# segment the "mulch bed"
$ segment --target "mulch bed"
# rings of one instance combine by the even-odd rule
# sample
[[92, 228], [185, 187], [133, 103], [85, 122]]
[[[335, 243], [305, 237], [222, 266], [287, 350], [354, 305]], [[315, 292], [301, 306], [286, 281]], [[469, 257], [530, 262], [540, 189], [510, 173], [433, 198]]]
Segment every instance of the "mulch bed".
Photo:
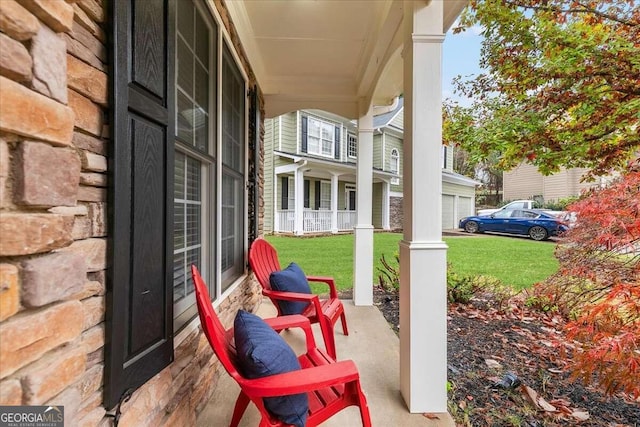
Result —
[[[606, 396], [594, 385], [585, 385], [580, 381], [571, 381], [569, 367], [571, 362], [559, 357], [559, 349], [552, 343], [561, 338], [561, 320], [538, 312], [520, 309], [515, 305], [505, 312], [493, 308], [490, 299], [476, 300], [467, 305], [450, 304], [448, 311], [448, 377], [451, 388], [449, 392], [449, 411], [459, 426], [566, 426], [571, 425], [619, 427], [623, 426], [640, 427], [640, 401], [625, 395]], [[394, 331], [398, 333], [399, 315], [398, 293], [375, 287], [374, 302]]]

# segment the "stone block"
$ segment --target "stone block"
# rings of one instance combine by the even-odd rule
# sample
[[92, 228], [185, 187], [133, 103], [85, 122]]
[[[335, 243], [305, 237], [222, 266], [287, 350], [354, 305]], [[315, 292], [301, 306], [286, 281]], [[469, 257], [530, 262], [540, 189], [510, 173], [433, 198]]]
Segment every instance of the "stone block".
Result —
[[67, 34], [63, 34], [67, 47], [67, 52], [81, 60], [102, 71], [107, 72], [107, 66], [98, 58], [83, 45], [80, 41], [76, 40]]
[[139, 426], [147, 426], [160, 425], [159, 414], [161, 418], [164, 413], [163, 409], [168, 402], [169, 391], [172, 387], [172, 382], [171, 375], [168, 369], [165, 369], [135, 391], [130, 401], [124, 407], [121, 420], [122, 425]]
[[88, 298], [82, 301], [84, 315], [83, 318], [83, 330], [87, 330], [98, 324], [103, 322], [105, 317], [105, 296], [97, 296]]
[[105, 202], [107, 199], [107, 192], [106, 188], [94, 187], [83, 185], [81, 185], [78, 190], [78, 200], [88, 202]]
[[107, 74], [93, 67], [71, 55], [67, 54], [68, 85], [77, 92], [97, 103], [106, 107], [108, 99], [108, 87]]
[[90, 219], [86, 217], [74, 217], [74, 221], [72, 231], [72, 238], [75, 240], [83, 240], [92, 237], [91, 232], [92, 228]]
[[96, 365], [104, 365], [104, 350], [105, 349], [101, 348], [87, 355], [87, 369], [88, 369]]
[[82, 300], [93, 296], [100, 295], [105, 295], [105, 288], [103, 284], [98, 281], [86, 281], [83, 287], [79, 292], [69, 298], [73, 299]]
[[23, 44], [1, 33], [0, 34], [0, 74], [12, 80], [20, 82], [31, 82], [33, 61], [27, 50]]
[[79, 383], [81, 398], [83, 400], [102, 388], [104, 375], [104, 365], [95, 365], [86, 371], [83, 375]]
[[104, 9], [100, 3], [94, 0], [78, 0], [78, 4], [87, 14], [91, 19], [99, 23], [103, 23], [105, 20], [105, 13]]
[[16, 203], [31, 206], [74, 206], [76, 202], [81, 166], [80, 160], [76, 152], [70, 149], [53, 147], [40, 142], [24, 141], [17, 151], [16, 182], [15, 191]]
[[48, 406], [64, 406], [64, 427], [75, 427], [77, 424], [77, 417], [80, 405], [80, 393], [77, 387], [69, 387], [44, 404]]
[[68, 95], [69, 105], [75, 113], [75, 126], [97, 136], [100, 136], [103, 124], [103, 119], [104, 113], [100, 107], [89, 99], [72, 90], [68, 90]]
[[65, 216], [49, 214], [0, 213], [0, 249], [0, 256], [9, 256], [26, 255], [46, 252], [68, 246], [72, 241], [71, 234], [72, 224]]
[[74, 132], [73, 137], [73, 143], [76, 147], [80, 149], [89, 151], [103, 156], [107, 156], [107, 147], [105, 142], [99, 138], [78, 132]]
[[69, 342], [79, 337], [83, 329], [84, 312], [82, 304], [77, 301], [68, 301], [39, 310], [21, 313], [0, 324], [0, 375], [1, 379], [21, 368], [40, 358], [46, 353], [62, 344]]
[[[80, 407], [78, 413], [78, 419], [80, 420], [95, 409], [95, 408], [100, 407], [103, 401], [103, 394], [99, 391], [97, 391], [81, 399]], [[93, 426], [98, 424], [96, 422]]]
[[20, 371], [22, 381], [25, 404], [32, 405], [42, 405], [50, 399], [55, 396], [80, 379], [85, 372], [86, 354], [82, 346], [78, 346], [66, 345], [47, 354], [34, 363]]
[[70, 216], [84, 216], [88, 215], [88, 209], [86, 205], [77, 205], [75, 206], [65, 206], [53, 207], [49, 209], [48, 208], [48, 212], [61, 215]]
[[67, 32], [71, 30], [73, 21], [74, 14], [73, 7], [67, 3], [62, 1], [40, 0], [21, 0], [22, 5], [30, 11], [37, 17], [55, 31], [58, 32]]
[[83, 151], [82, 156], [82, 165], [83, 169], [96, 172], [103, 172], [107, 171], [107, 160], [106, 156], [100, 155], [87, 151]]
[[80, 183], [85, 186], [102, 187], [107, 187], [108, 183], [107, 179], [107, 175], [101, 173], [85, 172], [80, 173]]
[[103, 237], [107, 235], [107, 224], [106, 207], [106, 203], [89, 203], [89, 218], [91, 219], [92, 227], [92, 233], [93, 237]]
[[[82, 417], [78, 419], [77, 427], [92, 427], [99, 426], [100, 422], [104, 419], [106, 413], [105, 409], [101, 407], [97, 407]], [[113, 423], [110, 420], [109, 423]]]
[[85, 348], [87, 353], [91, 353], [98, 349], [103, 347], [105, 342], [105, 328], [104, 324], [100, 324], [85, 331], [84, 331], [81, 337], [81, 341]]
[[27, 307], [39, 307], [55, 301], [62, 300], [80, 291], [86, 281], [86, 267], [85, 256], [72, 252], [58, 252], [27, 260], [22, 263], [22, 302]]
[[82, 26], [87, 30], [94, 36], [103, 43], [106, 42], [106, 34], [98, 24], [80, 7], [76, 4], [73, 5], [75, 14], [74, 18], [75, 22], [76, 22]]
[[22, 389], [20, 381], [17, 379], [8, 379], [8, 380], [0, 382], [0, 405], [8, 405], [6, 406], [21, 405], [22, 403]]
[[17, 2], [13, 0], [2, 0], [0, 3], [0, 31], [6, 34], [10, 37], [16, 40], [25, 41], [31, 39], [39, 30], [40, 24], [37, 18]]
[[74, 22], [70, 36], [81, 43], [84, 47], [84, 49], [89, 51], [93, 55], [102, 63], [107, 63], [107, 57], [105, 45], [80, 24], [76, 22]]
[[47, 141], [55, 145], [64, 146], [70, 145], [72, 139], [75, 117], [72, 109], [45, 96], [31, 90], [5, 77], [0, 76], [0, 86], [2, 90], [0, 94], [0, 130], [40, 140]]
[[2, 263], [4, 264], [0, 264], [0, 321], [4, 321], [18, 312], [20, 306], [19, 303], [19, 298], [18, 269], [15, 265]]
[[31, 55], [33, 59], [33, 80], [32, 84], [33, 88], [44, 95], [55, 99], [66, 105], [67, 101], [67, 77], [66, 44], [64, 39], [49, 28], [45, 26], [41, 26], [39, 32], [33, 37], [31, 45]]
[[71, 252], [81, 255], [86, 259], [87, 272], [92, 272], [106, 269], [107, 262], [106, 261], [106, 252], [107, 248], [106, 243], [106, 239], [96, 238], [91, 238], [89, 239], [81, 240], [73, 242], [70, 246], [60, 250], [59, 252]]
[[191, 412], [195, 413], [199, 413], [210, 399], [215, 389], [214, 384], [218, 381], [219, 376], [216, 370], [211, 369], [202, 371], [197, 381], [194, 385], [193, 390], [189, 395], [190, 399], [189, 407]]
[[10, 174], [11, 168], [11, 157], [8, 142], [0, 138], [0, 207], [4, 206], [5, 196], [5, 187]]

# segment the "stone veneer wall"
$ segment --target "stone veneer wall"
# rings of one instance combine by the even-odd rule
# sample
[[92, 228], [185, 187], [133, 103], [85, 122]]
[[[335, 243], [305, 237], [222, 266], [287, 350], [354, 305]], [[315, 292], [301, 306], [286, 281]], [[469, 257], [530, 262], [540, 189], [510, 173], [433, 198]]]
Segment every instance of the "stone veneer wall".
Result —
[[391, 230], [403, 230], [403, 197], [390, 197], [389, 207], [390, 211], [389, 210], [390, 226]]
[[[105, 416], [102, 394], [104, 366], [104, 333], [106, 246], [107, 155], [109, 140], [108, 115], [108, 80], [106, 58], [106, 10], [102, 0], [0, 0], [0, 405], [64, 405], [67, 426], [111, 426], [113, 421]], [[174, 362], [136, 391], [130, 401], [123, 406], [120, 426], [195, 425], [196, 416], [211, 396], [221, 368], [199, 328], [188, 328], [177, 336]], [[249, 278], [217, 308], [227, 326], [238, 308], [254, 309], [260, 301], [257, 284]], [[221, 1], [215, 0], [217, 6], [237, 48], [239, 43]], [[245, 59], [243, 65], [253, 76]]]

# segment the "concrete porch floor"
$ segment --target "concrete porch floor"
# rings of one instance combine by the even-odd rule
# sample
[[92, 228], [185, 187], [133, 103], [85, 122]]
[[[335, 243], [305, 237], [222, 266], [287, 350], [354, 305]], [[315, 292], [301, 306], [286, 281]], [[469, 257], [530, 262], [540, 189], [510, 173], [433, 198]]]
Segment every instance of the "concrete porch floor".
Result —
[[[418, 426], [428, 427], [455, 426], [448, 413], [437, 414], [438, 419], [429, 419], [421, 414], [410, 414], [399, 392], [399, 339], [389, 327], [381, 312], [375, 307], [356, 307], [351, 300], [344, 300], [350, 336], [343, 336], [339, 321], [336, 325], [336, 346], [339, 360], [349, 359], [354, 360], [360, 372], [362, 386], [367, 398], [373, 426], [405, 427]], [[239, 389], [238, 385], [223, 371], [213, 396], [198, 418], [196, 426], [228, 426]], [[349, 407], [325, 422], [322, 426], [333, 427], [354, 427], [362, 425], [357, 407]], [[304, 347], [304, 338], [300, 330], [284, 331], [282, 335], [298, 354]], [[259, 415], [254, 405], [250, 404], [239, 426], [257, 426], [259, 422]], [[276, 310], [268, 299], [264, 299], [257, 314], [264, 318], [276, 316]], [[324, 345], [318, 325], [313, 325], [316, 342], [320, 347]]]

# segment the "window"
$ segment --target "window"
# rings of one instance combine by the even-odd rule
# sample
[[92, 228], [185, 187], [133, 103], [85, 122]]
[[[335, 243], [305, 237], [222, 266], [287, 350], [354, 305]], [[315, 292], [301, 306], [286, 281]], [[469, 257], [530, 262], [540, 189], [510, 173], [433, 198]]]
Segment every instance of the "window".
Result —
[[225, 45], [223, 53], [222, 76], [222, 213], [221, 259], [222, 291], [226, 290], [244, 271], [244, 220], [245, 216], [244, 201], [245, 138], [245, 90], [244, 81], [228, 47]]
[[334, 157], [334, 145], [336, 129], [334, 125], [319, 120], [312, 117], [308, 117], [308, 129], [307, 152], [311, 154], [315, 154], [328, 157]]
[[397, 174], [399, 173], [399, 154], [398, 150], [395, 148], [391, 150], [390, 168], [390, 172]]
[[[215, 131], [216, 79], [215, 68], [217, 29], [207, 12], [190, 2], [184, 2], [177, 9], [176, 42], [176, 109], [174, 172], [174, 190], [173, 291], [175, 330], [181, 326], [195, 314], [195, 302], [194, 289], [189, 268], [191, 264], [196, 264], [212, 286], [216, 264], [213, 260], [215, 236], [214, 222], [209, 220], [215, 211], [212, 205], [215, 192]], [[215, 289], [210, 289], [211, 294], [216, 295]]]
[[331, 183], [327, 181], [320, 181], [320, 199], [319, 210], [331, 210]]
[[352, 158], [356, 158], [357, 156], [357, 138], [355, 135], [349, 134], [348, 136], [347, 153], [348, 157]]
[[[109, 52], [113, 60], [111, 124], [113, 132], [109, 155], [113, 174], [109, 181], [110, 233], [113, 243], [108, 249], [107, 280], [111, 289], [106, 307], [104, 400], [106, 408], [113, 408], [128, 389], [136, 389], [174, 361], [174, 333], [197, 314], [189, 268], [192, 263], [197, 264], [210, 287], [211, 298], [218, 298], [244, 271], [246, 242], [247, 192], [245, 184], [247, 164], [246, 84], [229, 48], [221, 49], [220, 31], [204, 0], [172, 0], [166, 1], [130, 0], [116, 3], [111, 7], [114, 37]], [[254, 136], [256, 123], [249, 123]]]

